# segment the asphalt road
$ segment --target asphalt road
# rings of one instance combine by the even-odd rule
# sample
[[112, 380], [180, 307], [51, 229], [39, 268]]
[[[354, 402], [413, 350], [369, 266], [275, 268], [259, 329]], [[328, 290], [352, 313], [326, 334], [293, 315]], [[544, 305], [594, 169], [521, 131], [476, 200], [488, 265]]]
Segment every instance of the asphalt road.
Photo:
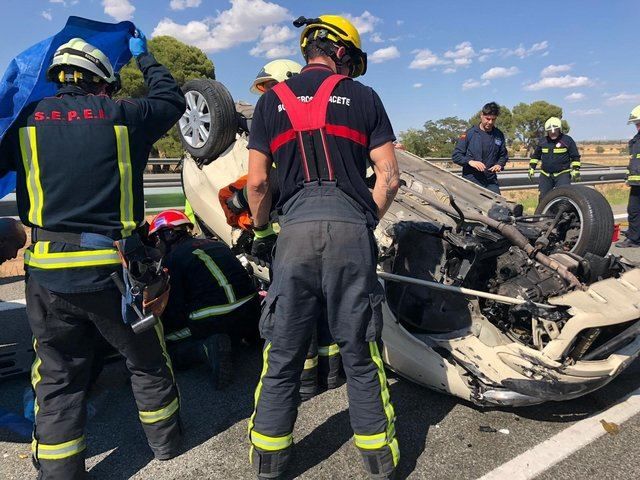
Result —
[[[89, 421], [87, 432], [90, 479], [236, 479], [253, 478], [247, 459], [248, 447], [246, 437], [247, 422], [252, 410], [252, 397], [260, 366], [260, 354], [255, 348], [236, 352], [236, 382], [224, 391], [214, 391], [208, 382], [206, 371], [200, 368], [178, 372], [185, 432], [184, 454], [177, 458], [163, 463], [153, 460], [144, 439], [122, 361], [110, 364], [101, 377], [92, 399], [97, 414]], [[423, 479], [474, 479], [482, 476], [557, 435], [565, 435], [586, 422], [590, 415], [605, 410], [602, 419], [607, 419], [607, 410], [630, 393], [640, 396], [640, 364], [636, 363], [603, 389], [576, 400], [517, 409], [480, 409], [458, 400], [392, 377], [390, 388], [398, 419], [397, 429], [402, 455], [399, 478]], [[364, 478], [359, 456], [351, 440], [345, 386], [314, 398], [301, 406], [295, 432], [296, 454], [291, 471], [291, 478], [323, 479], [327, 478], [350, 479]], [[538, 478], [548, 480], [571, 479], [627, 479], [640, 477], [640, 415], [634, 414], [610, 433], [606, 433], [543, 472]], [[9, 480], [35, 477], [29, 456], [29, 441], [0, 427], [0, 478]], [[0, 311], [0, 344], [16, 341], [27, 342], [29, 337], [24, 308]], [[29, 382], [25, 376], [0, 383], [0, 408], [20, 413], [23, 393]], [[22, 278], [0, 280], [0, 297], [4, 302], [24, 298]], [[585, 435], [581, 430], [560, 445], [568, 449]], [[489, 426], [509, 433], [483, 433], [480, 426]], [[625, 252], [633, 261], [640, 261], [640, 251]], [[553, 449], [534, 461], [545, 463]], [[517, 464], [513, 474], [496, 478], [517, 479]]]

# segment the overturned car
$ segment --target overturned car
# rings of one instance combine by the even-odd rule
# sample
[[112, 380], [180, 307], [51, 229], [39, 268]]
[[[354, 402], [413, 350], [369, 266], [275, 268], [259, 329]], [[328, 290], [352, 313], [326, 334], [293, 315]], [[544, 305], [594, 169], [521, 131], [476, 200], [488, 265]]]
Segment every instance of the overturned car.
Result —
[[[583, 185], [554, 189], [540, 202], [535, 215], [524, 215], [522, 207], [409, 153], [398, 150], [402, 188], [375, 232], [379, 248], [378, 273], [386, 294], [383, 331], [384, 359], [389, 369], [417, 383], [483, 405], [530, 405], [552, 400], [567, 400], [586, 394], [608, 384], [640, 354], [640, 269], [623, 259], [608, 254], [613, 230], [613, 214], [603, 195]], [[221, 83], [210, 80], [196, 80], [184, 85], [188, 108], [180, 123], [183, 143], [189, 154], [183, 163], [183, 188], [203, 231], [229, 244], [258, 278], [268, 282], [268, 270], [248, 259], [252, 236], [246, 231], [229, 226], [217, 194], [247, 172], [247, 137], [238, 131], [236, 112], [231, 96]], [[250, 118], [250, 110], [244, 106], [243, 113]]]

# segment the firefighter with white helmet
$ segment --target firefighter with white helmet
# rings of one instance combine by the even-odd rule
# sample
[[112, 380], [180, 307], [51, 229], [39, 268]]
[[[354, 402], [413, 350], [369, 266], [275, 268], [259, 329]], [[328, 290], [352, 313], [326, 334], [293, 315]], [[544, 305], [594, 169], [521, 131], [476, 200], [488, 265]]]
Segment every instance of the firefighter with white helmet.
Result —
[[616, 246], [622, 248], [636, 248], [640, 247], [640, 104], [632, 110], [627, 124], [634, 124], [637, 131], [636, 135], [629, 141], [629, 148], [630, 160], [627, 173], [627, 183], [630, 187], [630, 192], [627, 210], [628, 214], [629, 227], [627, 231], [625, 240], [617, 243]]
[[546, 134], [539, 142], [531, 158], [529, 168], [529, 179], [533, 178], [537, 166], [541, 162], [539, 184], [540, 199], [553, 188], [569, 184], [580, 180], [580, 168], [581, 164], [579, 152], [575, 142], [570, 136], [563, 133], [562, 120], [557, 117], [550, 117], [545, 123], [544, 129]]

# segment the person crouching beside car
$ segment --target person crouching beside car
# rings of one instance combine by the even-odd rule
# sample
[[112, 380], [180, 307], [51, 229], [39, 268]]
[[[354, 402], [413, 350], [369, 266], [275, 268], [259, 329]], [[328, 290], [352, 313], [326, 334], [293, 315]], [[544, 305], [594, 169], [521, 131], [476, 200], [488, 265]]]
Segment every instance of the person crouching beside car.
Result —
[[195, 238], [191, 235], [192, 223], [185, 214], [177, 210], [167, 210], [157, 215], [151, 223], [149, 235], [164, 255], [164, 264], [169, 270], [171, 291], [168, 304], [162, 316], [168, 349], [176, 367], [185, 367], [203, 362], [210, 370], [214, 387], [220, 389], [232, 382], [233, 374], [231, 357], [232, 341], [258, 340], [257, 324], [260, 312], [260, 301], [250, 276], [229, 248], [224, 243], [214, 240]]

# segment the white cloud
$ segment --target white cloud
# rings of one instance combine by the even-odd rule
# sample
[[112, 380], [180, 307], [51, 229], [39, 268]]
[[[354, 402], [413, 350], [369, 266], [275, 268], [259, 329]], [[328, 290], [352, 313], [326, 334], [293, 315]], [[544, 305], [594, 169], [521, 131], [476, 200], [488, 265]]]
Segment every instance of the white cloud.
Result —
[[487, 81], [481, 82], [477, 80], [473, 79], [467, 79], [462, 85], [462, 90], [468, 90], [488, 85], [490, 83]]
[[53, 17], [52, 18], [51, 10], [46, 10], [41, 12], [41, 16], [45, 19], [49, 21], [51, 21]]
[[401, 26], [406, 22], [403, 20], [397, 20], [396, 23], [397, 26]]
[[488, 54], [483, 54], [478, 57], [478, 61], [481, 62], [483, 62], [487, 60], [491, 56]]
[[454, 64], [457, 66], [467, 66], [471, 64], [472, 63], [472, 59], [470, 58], [455, 58], [454, 60]]
[[541, 77], [551, 77], [556, 76], [559, 74], [567, 72], [571, 70], [572, 66], [567, 64], [562, 65], [550, 65], [544, 68], [541, 72]]
[[601, 109], [597, 108], [592, 108], [594, 109], [580, 109], [572, 111], [570, 113], [577, 116], [586, 116], [599, 115], [604, 113]]
[[64, 4], [66, 3], [65, 0], [49, 0], [50, 3], [55, 4]]
[[104, 13], [110, 16], [118, 21], [130, 20], [133, 18], [133, 14], [136, 9], [130, 2], [129, 0], [102, 0], [102, 4], [104, 8]]
[[455, 68], [451, 67], [448, 67], [443, 70], [444, 75], [445, 74], [452, 74], [456, 72], [457, 71]]
[[230, 0], [231, 6], [228, 10], [221, 11], [215, 18], [207, 18], [201, 21], [192, 21], [185, 24], [179, 24], [168, 18], [162, 19], [154, 29], [152, 36], [165, 35], [173, 36], [186, 43], [194, 45], [208, 52], [216, 52], [228, 49], [241, 43], [255, 41], [269, 27], [289, 19], [291, 15], [287, 9], [277, 4], [262, 0]]
[[539, 52], [544, 52], [549, 48], [549, 44], [546, 40], [541, 42], [535, 43], [529, 48], [527, 48], [521, 43], [517, 48], [513, 49], [506, 49], [502, 52], [504, 56], [516, 56], [522, 59], [527, 57], [533, 54]]
[[396, 46], [390, 46], [385, 48], [379, 49], [373, 52], [368, 58], [372, 63], [381, 63], [393, 59], [400, 57], [400, 52]]
[[462, 63], [454, 62], [457, 64], [465, 64], [471, 63], [471, 59], [476, 56], [476, 53], [472, 46], [471, 42], [466, 41], [456, 45], [455, 50], [449, 50], [444, 53], [444, 57], [456, 60], [461, 59], [468, 60], [468, 63]]
[[481, 77], [484, 80], [491, 80], [499, 78], [504, 78], [516, 75], [521, 71], [516, 67], [511, 67], [507, 68], [503, 67], [493, 67], [482, 74]]
[[173, 10], [183, 10], [187, 8], [196, 8], [200, 6], [202, 0], [170, 0], [170, 8]]
[[361, 15], [355, 17], [349, 14], [342, 14], [352, 22], [358, 31], [360, 35], [367, 33], [373, 32], [376, 25], [382, 21], [381, 19], [372, 15], [369, 11], [365, 10]]
[[631, 104], [635, 104], [640, 103], [640, 94], [629, 94], [625, 92], [613, 95], [610, 95], [606, 101], [607, 105], [616, 105]]
[[533, 91], [550, 88], [571, 88], [592, 86], [594, 82], [586, 76], [581, 76], [577, 77], [569, 75], [557, 77], [546, 77], [534, 83], [526, 85], [524, 89], [529, 91]]
[[422, 88], [423, 86], [423, 84], [421, 83], [414, 83], [413, 86], [413, 88]]
[[69, 6], [73, 6], [79, 3], [79, 0], [49, 0], [49, 3], [54, 4], [60, 4], [64, 6], [65, 7]]
[[370, 36], [370, 40], [374, 43], [383, 43], [384, 41], [380, 34], [378, 33], [374, 33]]
[[582, 93], [574, 92], [570, 94], [566, 96], [565, 95], [565, 100], [572, 102], [580, 101], [584, 99], [586, 96]]
[[297, 51], [294, 45], [286, 43], [296, 37], [295, 32], [287, 26], [270, 25], [265, 27], [261, 34], [258, 42], [250, 51], [250, 55], [259, 57], [263, 56], [270, 59], [294, 55]]
[[440, 65], [450, 63], [442, 59], [435, 54], [429, 49], [422, 49], [418, 50], [414, 50], [415, 57], [410, 64], [409, 68], [414, 69], [426, 69]]

